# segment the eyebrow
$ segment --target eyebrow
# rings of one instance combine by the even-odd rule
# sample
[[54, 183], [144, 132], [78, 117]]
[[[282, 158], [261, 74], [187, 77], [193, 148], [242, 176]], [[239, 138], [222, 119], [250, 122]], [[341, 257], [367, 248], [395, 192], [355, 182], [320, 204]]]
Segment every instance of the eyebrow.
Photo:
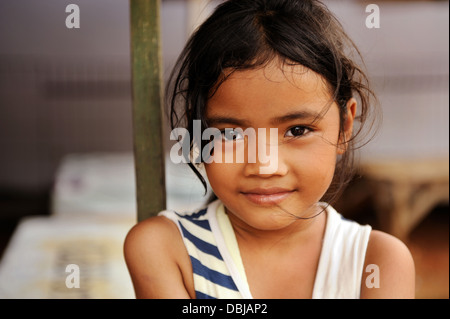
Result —
[[230, 124], [232, 125], [239, 126], [249, 126], [248, 123], [249, 125], [248, 121], [231, 117], [225, 116], [213, 116], [207, 118], [208, 125]]
[[[309, 120], [314, 121], [318, 120], [323, 117], [323, 114], [321, 113], [310, 111], [299, 111], [297, 112], [292, 112], [272, 119], [271, 123], [275, 125], [295, 120]], [[250, 126], [249, 121], [232, 117], [226, 116], [212, 116], [207, 119], [208, 124], [211, 125], [229, 124], [237, 126]]]
[[271, 122], [274, 124], [280, 124], [291, 121], [296, 120], [310, 120], [314, 122], [320, 119], [324, 116], [322, 112], [306, 111], [299, 111], [297, 112], [288, 113], [279, 117], [274, 118]]

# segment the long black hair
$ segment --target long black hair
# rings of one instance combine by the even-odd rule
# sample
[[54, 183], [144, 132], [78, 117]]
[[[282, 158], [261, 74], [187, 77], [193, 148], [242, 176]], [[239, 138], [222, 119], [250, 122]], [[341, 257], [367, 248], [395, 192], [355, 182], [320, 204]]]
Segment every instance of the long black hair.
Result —
[[[369, 86], [367, 77], [357, 62], [362, 62], [361, 54], [338, 21], [322, 2], [315, 0], [228, 0], [219, 5], [212, 14], [191, 36], [180, 56], [170, 78], [166, 92], [171, 128], [185, 127], [189, 131], [191, 150], [194, 146], [193, 120], [201, 120], [202, 130], [208, 127], [205, 115], [208, 100], [230, 73], [224, 71], [252, 69], [263, 66], [276, 58], [284, 63], [301, 65], [321, 75], [326, 81], [332, 94], [333, 100], [338, 104], [340, 112], [340, 137], [344, 137], [344, 126], [347, 114], [347, 102], [353, 97], [359, 99], [359, 109], [357, 119], [360, 123], [349, 140], [344, 141], [347, 151], [338, 158], [333, 182], [323, 200], [329, 202], [337, 198], [353, 175], [353, 151], [356, 146], [356, 137], [360, 135], [372, 107], [372, 99], [377, 100]], [[202, 175], [192, 161], [188, 163], [204, 185], [206, 191], [207, 185]]]

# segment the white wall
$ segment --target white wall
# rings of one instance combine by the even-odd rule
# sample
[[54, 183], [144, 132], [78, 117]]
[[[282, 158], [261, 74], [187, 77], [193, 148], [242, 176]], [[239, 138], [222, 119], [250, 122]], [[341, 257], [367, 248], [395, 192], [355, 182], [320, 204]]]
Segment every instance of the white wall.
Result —
[[360, 48], [363, 54], [383, 111], [383, 123], [377, 136], [365, 149], [362, 154], [364, 158], [415, 158], [448, 157], [449, 145], [449, 2], [445, 1], [380, 2], [380, 29], [369, 29], [365, 27], [365, 19], [370, 13], [365, 12], [366, 3], [348, 0], [327, 1], [329, 8], [335, 12], [347, 31]]

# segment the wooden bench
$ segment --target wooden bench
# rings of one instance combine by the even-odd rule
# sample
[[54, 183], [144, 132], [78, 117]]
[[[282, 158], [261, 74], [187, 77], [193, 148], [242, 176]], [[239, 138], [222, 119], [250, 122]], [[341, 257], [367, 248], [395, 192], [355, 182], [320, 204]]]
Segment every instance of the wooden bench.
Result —
[[374, 200], [375, 209], [381, 229], [403, 240], [407, 238], [411, 230], [417, 225], [439, 204], [444, 204], [449, 202], [449, 159], [443, 160], [415, 160], [395, 161], [391, 160], [381, 161], [367, 162], [361, 165], [361, 173], [368, 181], [369, 189]]

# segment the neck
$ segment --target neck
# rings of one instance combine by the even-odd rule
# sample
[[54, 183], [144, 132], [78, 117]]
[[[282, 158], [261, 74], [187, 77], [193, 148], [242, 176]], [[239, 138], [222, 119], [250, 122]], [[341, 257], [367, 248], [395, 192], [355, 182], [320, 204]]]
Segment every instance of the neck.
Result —
[[257, 247], [261, 249], [269, 249], [278, 248], [289, 249], [292, 245], [297, 246], [310, 240], [317, 230], [321, 231], [322, 236], [326, 221], [326, 214], [320, 206], [309, 216], [313, 217], [308, 219], [300, 219], [292, 216], [292, 223], [283, 228], [272, 230], [265, 230], [257, 229], [247, 224], [233, 214], [226, 210], [235, 233], [238, 243], [246, 246]]

